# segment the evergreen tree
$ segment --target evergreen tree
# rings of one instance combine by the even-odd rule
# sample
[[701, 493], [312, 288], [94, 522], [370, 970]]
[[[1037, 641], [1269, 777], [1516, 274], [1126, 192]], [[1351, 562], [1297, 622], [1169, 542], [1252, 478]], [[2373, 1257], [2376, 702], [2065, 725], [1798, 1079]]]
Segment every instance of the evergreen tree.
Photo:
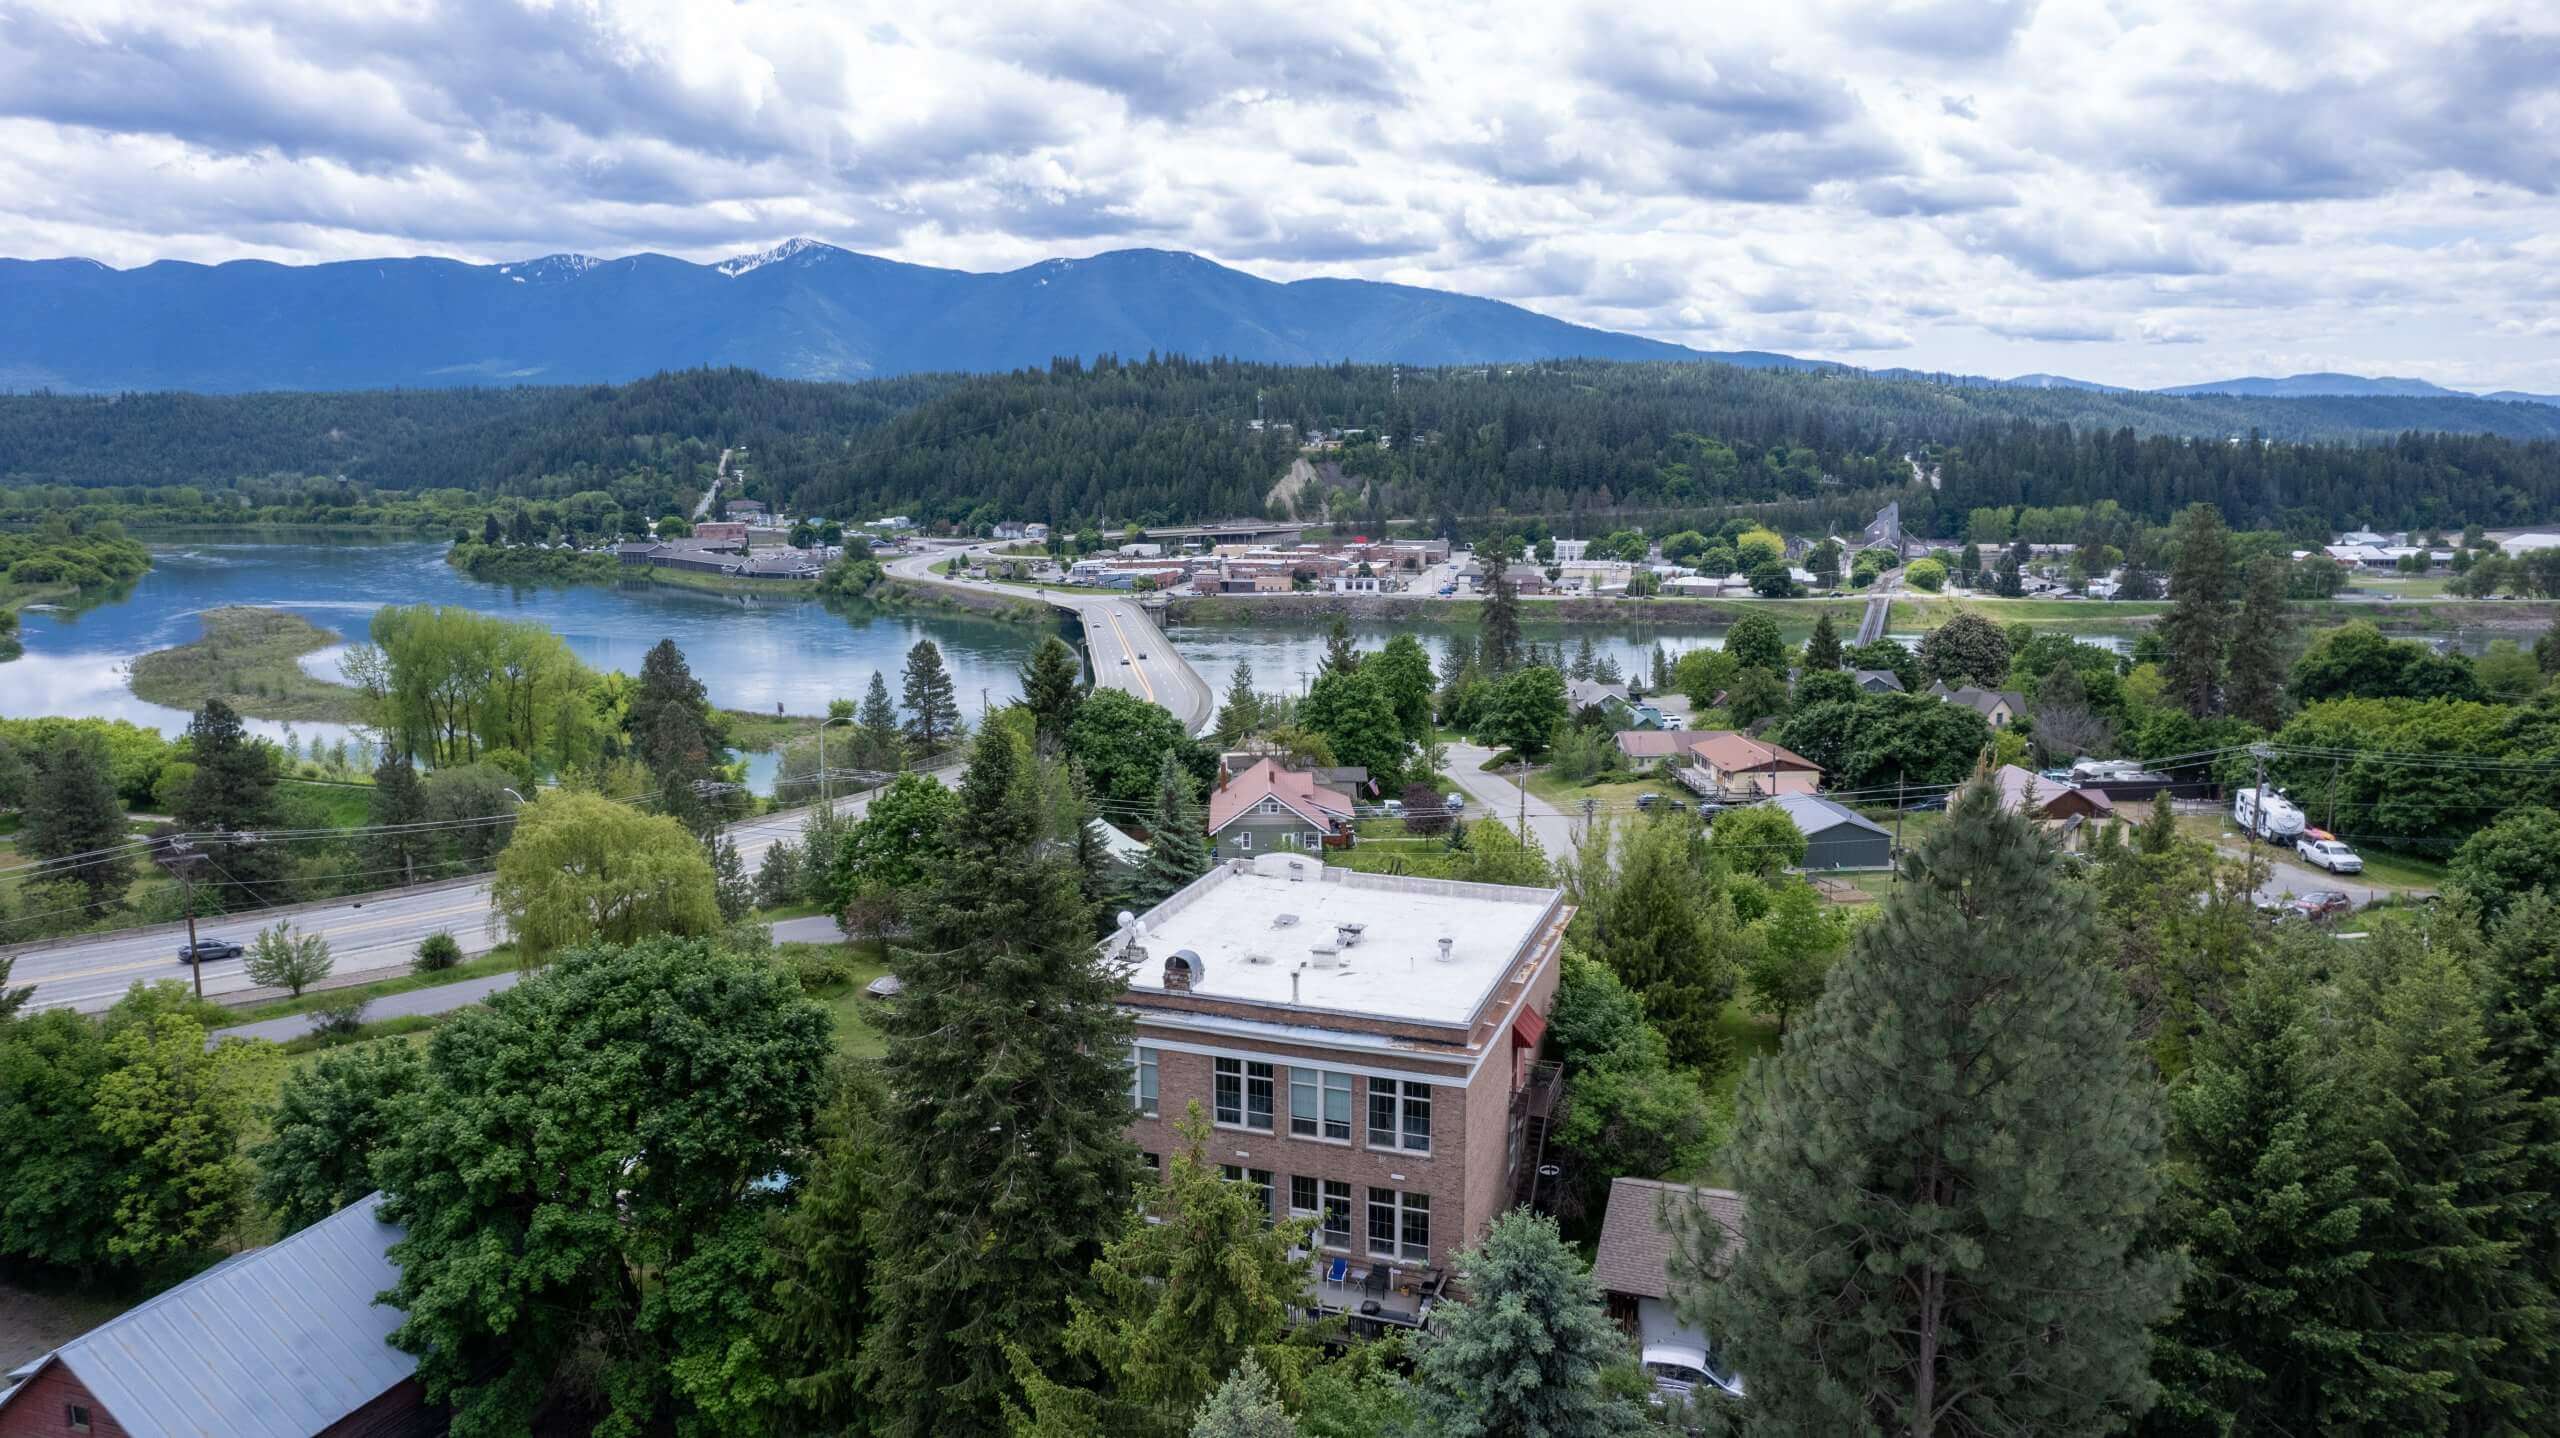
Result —
[[1688, 1225], [1673, 1267], [1681, 1312], [1724, 1340], [1749, 1385], [1755, 1432], [1809, 1434], [2097, 1433], [2150, 1397], [2145, 1327], [2169, 1307], [2177, 1264], [2142, 1243], [2159, 1184], [2161, 1118], [2156, 1083], [2134, 1051], [2129, 1007], [2094, 959], [2088, 896], [2062, 878], [2058, 853], [2025, 819], [2002, 812], [1997, 790], [1979, 781], [1959, 792], [1948, 821], [1903, 862], [1902, 881], [1837, 966], [1806, 1024], [1747, 1075], [1726, 1160], [1747, 1203], [1749, 1238], [1731, 1253], [1711, 1225]]
[[1586, 633], [1582, 637], [1566, 669], [1568, 678], [1576, 680], [1592, 680], [1598, 659], [1590, 636]]
[[772, 1426], [807, 1433], [860, 1432], [860, 1363], [874, 1259], [870, 1237], [871, 1211], [883, 1164], [878, 1116], [885, 1100], [876, 1075], [869, 1066], [848, 1066], [838, 1071], [835, 1092], [818, 1116], [814, 1154], [790, 1209], [777, 1225], [773, 1240], [775, 1275], [770, 1344], [783, 1379], [774, 1405], [783, 1419]]
[[2165, 1210], [2193, 1265], [2177, 1311], [2155, 1336], [2153, 1369], [2164, 1390], [2145, 1427], [2154, 1434], [2238, 1435], [2351, 1431], [2361, 1423], [2365, 1335], [2358, 1331], [2353, 1296], [2372, 1257], [2364, 1233], [2375, 1204], [2360, 1191], [2356, 1101], [2334, 1046], [2315, 1020], [2309, 967], [2274, 954], [2263, 959], [2193, 1042], [2191, 1068], [2171, 1096], [2172, 1135], [2177, 1155]]
[[2285, 638], [2292, 625], [2286, 585], [2288, 564], [2275, 555], [2259, 555], [2247, 567], [2244, 593], [2226, 650], [2224, 700], [2227, 712], [2272, 733], [2281, 723]]
[[1463, 1298], [1440, 1306], [1416, 1366], [1417, 1397], [1427, 1431], [1439, 1438], [1595, 1438], [1638, 1433], [1645, 1426], [1633, 1402], [1605, 1391], [1599, 1379], [1625, 1352], [1625, 1339], [1608, 1320], [1597, 1285], [1579, 1258], [1563, 1242], [1553, 1219], [1516, 1208], [1496, 1217], [1480, 1242], [1457, 1255], [1456, 1266]]
[[1024, 705], [1034, 716], [1037, 736], [1053, 751], [1062, 744], [1069, 724], [1083, 698], [1083, 665], [1073, 648], [1054, 634], [1042, 640], [1019, 673]]
[[[195, 770], [174, 804], [174, 817], [183, 828], [194, 833], [249, 833], [277, 825], [278, 756], [273, 747], [249, 737], [237, 712], [218, 698], [208, 700], [189, 724], [186, 739]], [[283, 902], [290, 857], [283, 846], [255, 840], [233, 841], [197, 840], [199, 856], [222, 884], [223, 907], [254, 907]]]
[[1690, 860], [1688, 837], [1673, 823], [1640, 821], [1617, 832], [1608, 874], [1584, 873], [1587, 911], [1592, 920], [1593, 950], [1642, 1000], [1670, 1043], [1674, 1063], [1714, 1072], [1730, 1058], [1715, 1018], [1736, 990], [1736, 975], [1728, 940], [1718, 921], [1725, 901], [1720, 888], [1704, 882]]
[[1266, 1371], [1250, 1353], [1246, 1355], [1236, 1370], [1201, 1407], [1190, 1432], [1190, 1438], [1300, 1438], [1300, 1430], [1283, 1405]]
[[1338, 615], [1332, 620], [1328, 630], [1325, 652], [1320, 662], [1318, 672], [1319, 677], [1345, 674], [1358, 667], [1363, 657], [1354, 645], [1344, 618]]
[[896, 711], [883, 674], [875, 669], [871, 675], [856, 722], [856, 761], [861, 767], [881, 771], [894, 770], [900, 766], [903, 741]]
[[1489, 675], [1498, 678], [1509, 673], [1521, 660], [1521, 639], [1516, 593], [1505, 573], [1510, 542], [1506, 536], [1479, 544], [1477, 554], [1483, 569], [1484, 598], [1481, 603], [1478, 645], [1478, 661]]
[[1477, 646], [1475, 636], [1464, 630], [1449, 635], [1438, 665], [1437, 675], [1443, 689], [1457, 684], [1477, 663]]
[[2210, 504], [2193, 504], [2179, 514], [2170, 539], [2174, 552], [2169, 610], [2157, 628], [2165, 649], [2162, 671], [2165, 697], [2195, 718], [2208, 718], [2224, 712], [2224, 662], [2232, 627], [2230, 539], [2219, 512]]
[[2525, 1188], [2544, 1196], [2531, 1214], [2522, 1266], [2552, 1292], [2560, 1294], [2560, 902], [2539, 889], [2515, 901], [2489, 937], [2487, 968], [2489, 1054], [2501, 1063], [2524, 1103], [2528, 1128], [2524, 1137]]
[[1670, 661], [1665, 651], [1657, 644], [1651, 651], [1649, 690], [1657, 695], [1671, 687], [1671, 672]]
[[1169, 1157], [1162, 1186], [1126, 1212], [1122, 1228], [1094, 1265], [1095, 1295], [1070, 1299], [1071, 1318], [1062, 1341], [1067, 1352], [1100, 1371], [1098, 1390], [1079, 1390], [1048, 1379], [1018, 1348], [1013, 1355], [1033, 1416], [1014, 1430], [1025, 1438], [1090, 1433], [1117, 1438], [1183, 1438], [1197, 1410], [1254, 1351], [1282, 1341], [1292, 1305], [1303, 1302], [1306, 1269], [1292, 1251], [1307, 1242], [1313, 1222], [1302, 1218], [1274, 1224], [1267, 1194], [1250, 1182], [1225, 1180], [1203, 1154], [1210, 1127], [1196, 1100], [1176, 1126], [1185, 1146]]
[[2437, 915], [2434, 922], [2392, 925], [2342, 958], [2362, 961], [2347, 981], [2354, 1011], [2339, 1046], [2365, 1059], [2357, 1101], [2365, 1126], [2363, 1192], [2376, 1203], [2367, 1238], [2373, 1257], [2356, 1289], [2366, 1371], [2356, 1390], [2370, 1432], [2476, 1434], [2550, 1431], [2556, 1312], [2553, 1291], [2524, 1265], [2535, 1214], [2548, 1197], [2530, 1187], [2530, 1114], [2490, 1047], [2473, 954], [2457, 935], [2470, 916]]
[[992, 1430], [1011, 1380], [1007, 1343], [1045, 1372], [1059, 1359], [1066, 1297], [1080, 1291], [1139, 1175], [1136, 1153], [1127, 1141], [1129, 1021], [1117, 1006], [1121, 980], [1100, 958], [1072, 867], [1053, 847], [1010, 738], [1000, 730], [981, 737], [912, 921], [913, 948], [898, 954], [903, 993], [879, 1021], [887, 1036], [880, 1187], [875, 1212], [873, 1321], [864, 1338], [862, 1374], [880, 1432], [890, 1438]]
[[1231, 747], [1261, 727], [1265, 723], [1264, 703], [1253, 687], [1253, 672], [1249, 660], [1240, 659], [1231, 677], [1215, 721], [1213, 734], [1220, 747]]
[[699, 834], [706, 834], [713, 820], [713, 807], [700, 788], [711, 779], [723, 745], [705, 691], [672, 639], [661, 639], [644, 657], [640, 681], [630, 699], [627, 720], [634, 752], [656, 780], [663, 812]]
[[1805, 648], [1803, 667], [1808, 672], [1838, 671], [1842, 662], [1842, 645], [1830, 615], [1826, 610], [1818, 616]]
[[1170, 750], [1163, 755], [1159, 769], [1155, 804], [1149, 818], [1150, 843], [1129, 883], [1128, 904], [1142, 914], [1207, 872], [1213, 860], [1192, 778]]
[[78, 883], [87, 894], [89, 912], [100, 915], [120, 900], [133, 878], [133, 860], [125, 850], [132, 836], [101, 743], [93, 735], [74, 733], [39, 752], [23, 810], [19, 848], [28, 854], [63, 866], [51, 872]]
[[368, 798], [368, 823], [376, 832], [368, 839], [368, 867], [385, 872], [386, 880], [401, 884], [413, 883], [433, 866], [436, 849], [433, 833], [405, 827], [424, 823], [429, 818], [425, 796], [414, 766], [405, 755], [387, 756], [374, 770], [374, 787]]
[[960, 733], [961, 716], [952, 681], [937, 646], [929, 639], [921, 639], [910, 649], [905, 662], [901, 699], [908, 716], [903, 731], [909, 752], [918, 759], [942, 753]]
[[711, 847], [711, 859], [717, 905], [723, 923], [734, 923], [747, 916], [755, 904], [755, 884], [745, 870], [742, 857], [733, 838], [723, 833]]

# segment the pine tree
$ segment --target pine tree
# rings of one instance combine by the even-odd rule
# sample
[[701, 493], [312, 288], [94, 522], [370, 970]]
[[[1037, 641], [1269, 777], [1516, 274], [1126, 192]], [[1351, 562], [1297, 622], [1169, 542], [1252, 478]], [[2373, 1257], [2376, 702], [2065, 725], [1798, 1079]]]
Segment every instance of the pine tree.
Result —
[[894, 1438], [994, 1430], [1001, 1398], [1014, 1386], [1005, 1348], [1010, 1342], [1045, 1372], [1058, 1360], [1066, 1297], [1081, 1291], [1140, 1174], [1127, 1139], [1129, 1021], [1117, 1006], [1121, 981], [1101, 960], [1071, 865], [1046, 842], [1050, 819], [1038, 810], [1009, 736], [995, 729], [977, 743], [946, 843], [913, 907], [912, 948], [897, 955], [902, 997], [879, 1021], [887, 1036], [880, 1187], [875, 1212], [874, 1319], [864, 1338], [863, 1379], [882, 1434]]
[[1129, 883], [1129, 904], [1143, 914], [1208, 871], [1212, 857], [1192, 778], [1170, 750], [1163, 755], [1159, 769], [1156, 801], [1149, 818], [1150, 843]]
[[2513, 902], [2489, 938], [2487, 967], [2488, 1023], [2491, 1056], [2499, 1061], [2524, 1102], [2528, 1127], [2524, 1139], [2525, 1187], [2544, 1196], [2531, 1215], [2522, 1266], [2550, 1291], [2560, 1294], [2560, 902], [2539, 889]]
[[1325, 653], [1319, 662], [1318, 677], [1348, 673], [1359, 666], [1362, 656], [1355, 646], [1344, 618], [1338, 615], [1332, 620], [1328, 630]]
[[1598, 1379], [1623, 1356], [1625, 1340], [1606, 1316], [1599, 1289], [1581, 1260], [1562, 1242], [1554, 1220], [1522, 1208], [1498, 1215], [1481, 1240], [1455, 1259], [1463, 1297], [1436, 1310], [1430, 1341], [1422, 1348], [1416, 1368], [1417, 1396], [1427, 1432], [1449, 1438], [1602, 1438], [1639, 1431], [1639, 1416], [1630, 1400], [1604, 1391]]
[[910, 650], [906, 658], [901, 698], [908, 715], [903, 730], [910, 754], [920, 759], [941, 753], [960, 734], [961, 716], [952, 680], [933, 641], [922, 638]]
[[627, 721], [634, 752], [657, 782], [662, 811], [701, 835], [709, 832], [712, 807], [698, 787], [710, 779], [722, 748], [705, 690], [672, 640], [663, 638], [645, 654], [640, 681], [630, 700]]
[[403, 885], [416, 882], [421, 872], [432, 866], [436, 847], [431, 833], [401, 827], [423, 823], [428, 815], [424, 793], [413, 765], [406, 756], [394, 755], [383, 760], [374, 771], [374, 787], [368, 798], [368, 823], [377, 831], [369, 841], [369, 868], [385, 872], [385, 877]]
[[1652, 649], [1649, 689], [1658, 695], [1671, 687], [1671, 670], [1669, 656], [1657, 645]]
[[2357, 1329], [2352, 1296], [2371, 1257], [2364, 1233], [2375, 1204], [2360, 1191], [2356, 1102], [2334, 1047], [2315, 1020], [2309, 966], [2273, 954], [2261, 959], [2218, 1017], [2193, 1039], [2191, 1068], [2171, 1096], [2172, 1136], [2180, 1161], [2170, 1168], [2173, 1189], [2164, 1208], [2193, 1265], [2177, 1311], [2155, 1336], [2153, 1369], [2164, 1390], [2146, 1425], [2151, 1434], [2335, 1433], [2356, 1427], [2365, 1335]]
[[2096, 1433], [2150, 1397], [2145, 1328], [2169, 1307], [2177, 1265], [2142, 1242], [2159, 1184], [2161, 1117], [2156, 1082], [2135, 1053], [2129, 1007], [2094, 957], [2089, 897], [2062, 877], [2058, 853], [2025, 819], [2002, 812], [1995, 788], [1979, 781], [1959, 792], [1948, 821], [1904, 861], [1903, 880], [1837, 966], [1807, 1022], [1747, 1075], [1726, 1160], [1747, 1203], [1748, 1241], [1726, 1253], [1720, 1234], [1689, 1227], [1673, 1267], [1682, 1313], [1724, 1339], [1749, 1383], [1756, 1432], [1806, 1434]]
[[860, 1367], [874, 1260], [869, 1231], [874, 1194], [882, 1168], [879, 1115], [886, 1098], [869, 1066], [847, 1066], [838, 1074], [836, 1092], [818, 1118], [814, 1156], [790, 1209], [777, 1224], [773, 1243], [776, 1269], [770, 1347], [784, 1376], [776, 1406], [793, 1421], [775, 1423], [777, 1429], [810, 1433], [863, 1431], [855, 1420], [862, 1411]]
[[2281, 724], [2285, 638], [2292, 626], [2286, 586], [2287, 562], [2273, 555], [2259, 555], [2247, 567], [2244, 593], [2226, 650], [2224, 703], [2228, 712], [2272, 733]]
[[2552, 1291], [2523, 1262], [2543, 1193], [2531, 1188], [2530, 1117], [2522, 1096], [2490, 1051], [2472, 947], [2462, 940], [2469, 916], [2437, 915], [2434, 920], [2390, 926], [2340, 959], [2363, 963], [2346, 979], [2354, 1012], [2338, 1043], [2364, 1061], [2357, 1101], [2364, 1123], [2363, 1191], [2377, 1203], [2367, 1234], [2373, 1257], [2356, 1289], [2366, 1371], [2356, 1393], [2371, 1432], [2476, 1434], [2549, 1431], [2556, 1314]]
[[[248, 735], [238, 713], [219, 699], [209, 699], [189, 724], [186, 741], [196, 769], [174, 805], [174, 816], [182, 827], [194, 833], [249, 833], [276, 825], [279, 815], [275, 787], [279, 776], [276, 750]], [[224, 907], [262, 906], [283, 902], [290, 856], [282, 846], [255, 840], [230, 841], [198, 840], [198, 855], [223, 885]]]
[[1481, 604], [1478, 660], [1488, 675], [1498, 678], [1518, 667], [1521, 657], [1521, 640], [1516, 593], [1506, 574], [1508, 538], [1496, 538], [1478, 546], [1478, 556], [1482, 565], [1485, 596]]
[[101, 743], [91, 735], [73, 734], [39, 752], [22, 814], [21, 850], [38, 858], [66, 865], [54, 872], [83, 886], [91, 914], [101, 914], [121, 899], [132, 880], [134, 862], [125, 848], [131, 837], [124, 807], [119, 800]]
[[1024, 705], [1034, 715], [1037, 737], [1053, 751], [1063, 743], [1067, 728], [1083, 698], [1083, 666], [1072, 647], [1053, 634], [1038, 645], [1019, 673]]
[[1704, 883], [1690, 860], [1688, 838], [1675, 824], [1641, 821], [1616, 833], [1608, 874], [1584, 873], [1594, 952], [1641, 998], [1670, 1043], [1675, 1063], [1712, 1072], [1723, 1068], [1729, 1057], [1715, 1019], [1734, 992], [1738, 978], [1727, 941], [1710, 909], [1723, 906], [1722, 892]]
[[1818, 616], [1804, 652], [1803, 668], [1808, 672], [1825, 672], [1838, 670], [1842, 663], [1842, 645], [1830, 615], [1827, 611]]
[[1034, 1416], [1015, 1428], [1021, 1434], [1092, 1433], [1118, 1438], [1183, 1438], [1196, 1411], [1253, 1352], [1281, 1342], [1292, 1306], [1303, 1302], [1307, 1269], [1293, 1251], [1308, 1241], [1312, 1220], [1273, 1222], [1267, 1195], [1255, 1184], [1224, 1179], [1204, 1154], [1210, 1128], [1196, 1099], [1175, 1126], [1185, 1145], [1169, 1158], [1162, 1188], [1149, 1194], [1146, 1208], [1127, 1208], [1121, 1230], [1094, 1265], [1095, 1295], [1070, 1299], [1071, 1318], [1062, 1341], [1067, 1352], [1100, 1372], [1098, 1390], [1078, 1390], [1048, 1379], [1018, 1348], [1013, 1356]]
[[2165, 697], [2195, 718], [2209, 718], [2223, 712], [2224, 662], [2232, 627], [2230, 542], [2219, 512], [2209, 504], [2193, 504], [2178, 516], [2170, 541], [2175, 553], [2170, 596], [2171, 606], [2158, 627], [2165, 653], [2162, 671]]
[[1214, 736], [1221, 746], [1232, 746], [1262, 727], [1265, 721], [1265, 705], [1253, 687], [1254, 680], [1250, 661], [1240, 659], [1231, 677], [1214, 725]]
[[734, 839], [723, 834], [711, 848], [716, 897], [722, 921], [732, 923], [744, 918], [753, 908], [755, 901], [755, 884], [747, 873]]
[[1591, 638], [1586, 632], [1582, 637], [1566, 669], [1567, 677], [1576, 680], [1588, 680], [1593, 679], [1597, 658]]
[[875, 669], [871, 675], [856, 723], [856, 762], [865, 768], [884, 771], [900, 767], [903, 740], [896, 711], [883, 675]]

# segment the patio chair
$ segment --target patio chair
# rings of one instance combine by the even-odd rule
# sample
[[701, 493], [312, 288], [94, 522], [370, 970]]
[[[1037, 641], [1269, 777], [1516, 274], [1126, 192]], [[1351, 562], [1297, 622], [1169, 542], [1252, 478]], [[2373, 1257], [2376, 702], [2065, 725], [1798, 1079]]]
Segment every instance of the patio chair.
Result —
[[1362, 1284], [1363, 1298], [1359, 1310], [1363, 1316], [1375, 1316], [1380, 1313], [1392, 1279], [1392, 1272], [1387, 1265], [1374, 1265], [1367, 1273]]

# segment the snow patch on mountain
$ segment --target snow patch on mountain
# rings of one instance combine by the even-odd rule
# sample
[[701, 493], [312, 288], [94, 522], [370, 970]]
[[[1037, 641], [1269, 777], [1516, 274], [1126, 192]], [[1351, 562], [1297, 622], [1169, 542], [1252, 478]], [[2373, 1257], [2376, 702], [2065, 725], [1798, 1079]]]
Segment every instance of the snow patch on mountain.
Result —
[[714, 268], [723, 275], [734, 278], [764, 267], [814, 252], [835, 253], [835, 247], [804, 237], [794, 237], [764, 252], [736, 257], [720, 262]]

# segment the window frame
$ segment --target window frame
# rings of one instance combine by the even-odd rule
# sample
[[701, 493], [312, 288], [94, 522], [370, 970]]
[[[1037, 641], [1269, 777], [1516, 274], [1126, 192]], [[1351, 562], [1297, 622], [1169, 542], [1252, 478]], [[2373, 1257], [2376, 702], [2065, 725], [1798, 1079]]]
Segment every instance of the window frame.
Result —
[[[1369, 1186], [1366, 1193], [1363, 1251], [1373, 1259], [1396, 1263], [1429, 1263], [1430, 1195], [1422, 1192]], [[1380, 1228], [1382, 1219], [1386, 1230], [1385, 1247], [1380, 1246]]]
[[1249, 829], [1239, 829], [1235, 835], [1236, 847], [1241, 850], [1251, 850], [1253, 846], [1253, 831]]
[[[1278, 1066], [1268, 1061], [1222, 1057], [1213, 1060], [1213, 1126], [1263, 1134], [1276, 1133]], [[1257, 1085], [1260, 1093], [1259, 1124], [1255, 1123]], [[1231, 1091], [1236, 1102], [1231, 1109], [1227, 1100]]]
[[1131, 1045], [1131, 1095], [1134, 1111], [1137, 1116], [1150, 1119], [1160, 1117], [1160, 1050], [1148, 1045]]
[[[1324, 1143], [1351, 1144], [1353, 1136], [1353, 1075], [1340, 1071], [1294, 1065], [1290, 1067], [1289, 1094], [1289, 1136]], [[1312, 1092], [1314, 1104], [1312, 1114], [1302, 1118], [1298, 1108], [1301, 1090]], [[1334, 1120], [1330, 1100], [1338, 1092], [1344, 1117]], [[1340, 1132], [1333, 1132], [1338, 1122]]]
[[[1367, 1147], [1376, 1150], [1427, 1156], [1433, 1152], [1432, 1113], [1434, 1101], [1433, 1085], [1410, 1079], [1398, 1080], [1373, 1077], [1368, 1080], [1366, 1116]], [[1386, 1104], [1387, 1127], [1380, 1128], [1380, 1104]], [[1418, 1144], [1414, 1142], [1416, 1119], [1420, 1123]]]

